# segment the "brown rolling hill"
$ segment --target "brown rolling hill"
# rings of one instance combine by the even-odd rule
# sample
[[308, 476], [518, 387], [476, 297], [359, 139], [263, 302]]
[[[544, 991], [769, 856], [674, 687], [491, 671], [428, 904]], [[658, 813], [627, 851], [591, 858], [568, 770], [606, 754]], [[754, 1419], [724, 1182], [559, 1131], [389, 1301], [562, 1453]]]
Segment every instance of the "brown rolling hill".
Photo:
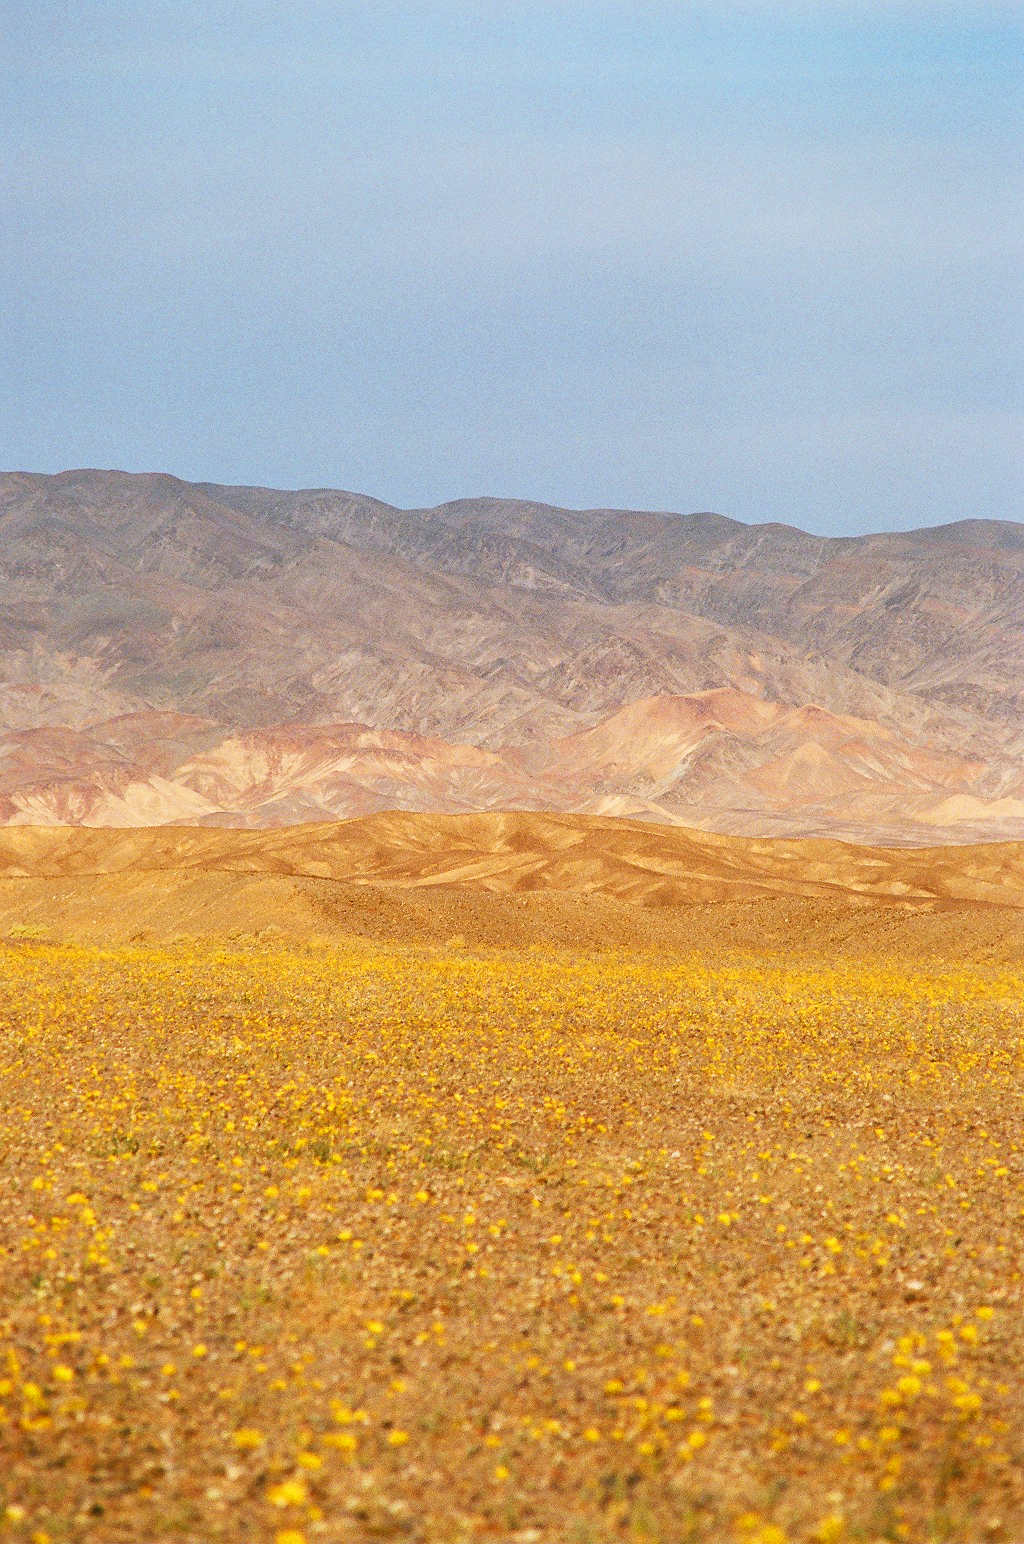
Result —
[[914, 532], [828, 540], [782, 525], [747, 526], [720, 516], [562, 510], [523, 502], [479, 498], [412, 512], [332, 489], [295, 492], [189, 484], [167, 476], [91, 471], [0, 476], [0, 820], [3, 824], [289, 826], [401, 809], [447, 812], [518, 809], [616, 815], [738, 834], [819, 835], [899, 846], [1024, 837], [1024, 526], [975, 520]]
[[274, 934], [301, 939], [360, 936], [401, 941], [462, 941], [501, 947], [533, 943], [592, 948], [811, 950], [835, 948], [1011, 961], [1024, 959], [1024, 843], [984, 844], [971, 848], [873, 849], [824, 840], [748, 839], [609, 818], [516, 812], [444, 816], [394, 812], [325, 826], [306, 825], [278, 830], [11, 828], [0, 831], [0, 933], [18, 939], [117, 941], [145, 938]]

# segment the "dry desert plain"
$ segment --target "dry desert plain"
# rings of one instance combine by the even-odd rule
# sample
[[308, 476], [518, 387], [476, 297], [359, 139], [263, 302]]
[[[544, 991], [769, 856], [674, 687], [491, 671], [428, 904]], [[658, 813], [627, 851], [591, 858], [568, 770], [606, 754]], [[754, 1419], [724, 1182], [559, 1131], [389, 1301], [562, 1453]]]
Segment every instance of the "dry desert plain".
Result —
[[6, 829], [0, 832], [0, 1536], [22, 1544], [73, 1541], [499, 1541], [503, 1544], [1003, 1540], [1024, 1539], [1024, 1420], [1021, 1243], [1024, 1214], [1024, 845], [879, 851], [824, 841], [756, 841], [583, 816], [382, 815], [338, 825], [267, 831]]

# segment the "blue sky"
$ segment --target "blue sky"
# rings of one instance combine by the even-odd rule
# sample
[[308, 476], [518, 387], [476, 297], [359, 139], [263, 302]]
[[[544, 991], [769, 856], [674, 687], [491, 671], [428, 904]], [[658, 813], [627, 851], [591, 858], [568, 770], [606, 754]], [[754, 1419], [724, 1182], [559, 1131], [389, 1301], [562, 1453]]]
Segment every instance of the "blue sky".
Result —
[[1012, 4], [834, 0], [773, 4], [336, 0], [0, 0], [0, 363], [0, 466], [50, 471], [79, 464], [168, 471], [198, 480], [354, 488], [408, 506], [488, 492], [584, 506], [705, 509], [835, 533], [928, 524], [969, 516], [1023, 519], [1021, 192], [1023, 18]]

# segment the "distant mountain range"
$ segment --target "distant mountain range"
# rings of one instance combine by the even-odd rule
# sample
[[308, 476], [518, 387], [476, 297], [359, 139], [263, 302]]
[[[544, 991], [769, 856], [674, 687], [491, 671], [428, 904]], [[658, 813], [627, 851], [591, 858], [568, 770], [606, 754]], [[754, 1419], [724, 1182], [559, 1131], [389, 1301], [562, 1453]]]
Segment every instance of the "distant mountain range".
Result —
[[715, 514], [670, 515], [604, 510], [573, 512], [515, 500], [476, 499], [408, 512], [363, 496], [328, 490], [294, 492], [189, 484], [168, 476], [82, 471], [0, 476], [0, 823], [19, 824], [273, 826], [399, 809], [453, 812], [510, 808], [626, 815], [745, 835], [828, 835], [893, 845], [1024, 838], [1024, 525], [972, 520], [906, 533], [827, 539], [778, 524], [748, 526]]

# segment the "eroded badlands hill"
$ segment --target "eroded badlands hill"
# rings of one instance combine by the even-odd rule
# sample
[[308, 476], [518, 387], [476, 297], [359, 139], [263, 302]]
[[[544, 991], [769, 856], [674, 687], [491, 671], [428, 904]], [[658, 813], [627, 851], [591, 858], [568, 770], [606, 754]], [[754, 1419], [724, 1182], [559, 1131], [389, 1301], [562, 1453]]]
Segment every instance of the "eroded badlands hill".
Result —
[[0, 815], [4, 823], [282, 825], [399, 808], [450, 811], [513, 808], [619, 814], [734, 832], [821, 834], [898, 844], [991, 839], [1024, 835], [1024, 527], [977, 520], [911, 533], [829, 541], [780, 525], [746, 526], [716, 515], [673, 516], [611, 511], [570, 512], [516, 501], [476, 500], [406, 512], [354, 494], [194, 486], [169, 477], [74, 471], [55, 477], [14, 474], [0, 478]]
[[108, 830], [8, 828], [0, 833], [0, 931], [14, 936], [103, 940], [275, 931], [299, 939], [352, 934], [403, 941], [463, 939], [500, 947], [536, 942], [577, 947], [663, 948], [676, 952], [731, 947], [798, 952], [807, 948], [914, 953], [1005, 960], [1024, 960], [1024, 843], [904, 850], [862, 848], [825, 840], [753, 840], [619, 819], [526, 813], [441, 816], [395, 812], [339, 823], [264, 831], [165, 829]]

